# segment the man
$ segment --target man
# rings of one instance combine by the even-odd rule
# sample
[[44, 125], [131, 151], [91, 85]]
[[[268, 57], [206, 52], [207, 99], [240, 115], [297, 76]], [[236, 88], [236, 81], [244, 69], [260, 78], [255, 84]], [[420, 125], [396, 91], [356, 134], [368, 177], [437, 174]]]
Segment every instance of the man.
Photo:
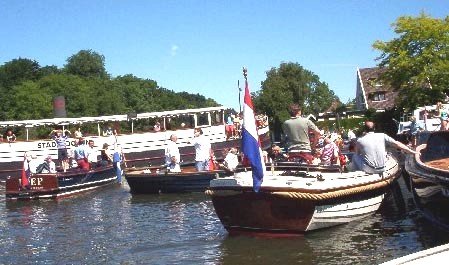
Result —
[[415, 148], [417, 144], [417, 136], [420, 131], [424, 130], [424, 126], [416, 121], [416, 118], [412, 116], [410, 119], [410, 125], [408, 133], [408, 137], [411, 144], [412, 148]]
[[352, 161], [350, 167], [351, 170], [362, 170], [368, 173], [380, 173], [385, 171], [385, 165], [387, 158], [386, 145], [390, 145], [400, 149], [410, 154], [416, 154], [416, 151], [412, 150], [400, 142], [383, 133], [374, 133], [374, 123], [371, 121], [366, 121], [364, 127], [365, 134], [357, 140], [356, 144], [355, 153], [352, 158]]
[[177, 142], [177, 136], [174, 134], [172, 134], [165, 150], [165, 165], [168, 167], [171, 172], [181, 172], [180, 165], [180, 154], [179, 149], [176, 142]]
[[313, 141], [312, 143], [314, 147], [320, 137], [320, 131], [317, 127], [312, 121], [301, 116], [301, 107], [297, 104], [291, 104], [289, 107], [289, 111], [291, 118], [285, 121], [282, 126], [283, 131], [286, 137], [289, 155], [291, 157], [299, 157], [306, 160], [309, 164], [313, 159], [311, 152], [311, 141], [309, 137], [309, 133], [313, 134]]
[[88, 145], [86, 149], [86, 154], [89, 165], [89, 168], [95, 168], [97, 167], [98, 159], [97, 151], [94, 147], [94, 142], [93, 140], [89, 140], [88, 143]]
[[69, 167], [69, 162], [68, 157], [67, 146], [66, 142], [70, 133], [70, 131], [66, 130], [52, 130], [51, 135], [52, 139], [56, 142], [58, 151], [58, 160], [60, 161], [63, 171], [66, 172]]
[[212, 153], [211, 145], [209, 140], [203, 135], [203, 132], [201, 128], [195, 128], [194, 131], [194, 138], [190, 140], [190, 143], [194, 145], [195, 149], [195, 166], [198, 172], [199, 171], [204, 171], [209, 170], [209, 161], [211, 157]]

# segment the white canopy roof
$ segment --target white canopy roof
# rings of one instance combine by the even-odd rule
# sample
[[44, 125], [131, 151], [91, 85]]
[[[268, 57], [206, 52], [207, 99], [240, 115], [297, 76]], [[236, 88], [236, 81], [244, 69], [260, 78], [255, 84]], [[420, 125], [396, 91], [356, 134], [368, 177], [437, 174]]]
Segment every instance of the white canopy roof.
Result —
[[[129, 120], [129, 116], [125, 114], [123, 115], [114, 115], [108, 116], [90, 117], [68, 118], [56, 118], [50, 119], [32, 120], [10, 121], [0, 121], [0, 127], [14, 127], [18, 126], [31, 127], [47, 125], [66, 125], [71, 124], [94, 123], [108, 122], [119, 121], [125, 121]], [[170, 117], [184, 115], [188, 115], [198, 113], [202, 113], [222, 111], [229, 108], [222, 107], [214, 107], [193, 109], [179, 110], [165, 111], [161, 112], [141, 113], [130, 119], [134, 120], [152, 118], [157, 118]]]

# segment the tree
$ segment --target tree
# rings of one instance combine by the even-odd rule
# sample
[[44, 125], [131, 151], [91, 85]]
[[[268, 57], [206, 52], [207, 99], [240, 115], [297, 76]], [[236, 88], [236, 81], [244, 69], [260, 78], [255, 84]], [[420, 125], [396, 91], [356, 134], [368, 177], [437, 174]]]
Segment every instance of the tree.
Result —
[[432, 18], [422, 12], [418, 17], [402, 16], [393, 24], [394, 30], [399, 36], [390, 41], [385, 42], [377, 40], [373, 45], [374, 48], [381, 51], [381, 55], [376, 60], [380, 61], [379, 67], [386, 69], [380, 78], [385, 82], [390, 84], [399, 91], [399, 98], [398, 103], [400, 106], [410, 110], [414, 109], [418, 106], [432, 104], [439, 100], [443, 100], [449, 92], [449, 16], [444, 19], [438, 19]]
[[87, 77], [108, 78], [108, 75], [105, 69], [105, 57], [91, 50], [82, 50], [67, 59], [67, 63], [64, 67], [64, 69], [67, 73], [83, 77]]
[[279, 139], [280, 128], [283, 121], [289, 118], [287, 108], [290, 103], [298, 103], [303, 106], [303, 114], [307, 114], [311, 113], [316, 114], [327, 109], [331, 105], [334, 100], [338, 100], [333, 91], [329, 90], [328, 85], [320, 81], [318, 76], [310, 71], [305, 69], [297, 63], [290, 63], [283, 63], [277, 68], [273, 68], [268, 71], [266, 80], [262, 82], [261, 90], [253, 94], [254, 98], [253, 100], [255, 107], [258, 112], [262, 112], [266, 114], [270, 117], [270, 125], [275, 131], [275, 138]]

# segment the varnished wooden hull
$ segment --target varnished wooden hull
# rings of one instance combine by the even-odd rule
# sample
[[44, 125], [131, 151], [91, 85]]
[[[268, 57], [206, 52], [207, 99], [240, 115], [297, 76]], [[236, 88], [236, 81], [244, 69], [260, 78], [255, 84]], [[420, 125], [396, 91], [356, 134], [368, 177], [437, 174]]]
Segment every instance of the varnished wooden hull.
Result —
[[21, 187], [21, 181], [19, 177], [8, 177], [6, 181], [6, 190], [5, 195], [8, 200], [22, 200], [45, 199], [52, 199], [70, 196], [95, 189], [104, 186], [117, 182], [116, 174], [114, 169], [111, 165], [106, 167], [87, 172], [76, 169], [64, 173], [46, 174], [35, 174], [31, 176], [29, 180], [31, 184], [29, 188]]
[[428, 219], [444, 228], [449, 230], [449, 196], [449, 149], [446, 147], [449, 146], [449, 132], [438, 132], [430, 135], [427, 144], [419, 145], [416, 150], [420, 152], [420, 155], [412, 156], [408, 156], [405, 162], [405, 168], [408, 174], [411, 188], [415, 204], [422, 214]]
[[[232, 178], [225, 178], [211, 181], [211, 186], [205, 193], [211, 196], [216, 213], [223, 225], [230, 234], [248, 233], [253, 234], [290, 235], [301, 234], [308, 231], [344, 224], [368, 216], [378, 210], [391, 184], [399, 175], [399, 167], [395, 159], [388, 170], [383, 176], [376, 174], [368, 174], [360, 171], [347, 173], [329, 170], [324, 170], [320, 172], [305, 171], [303, 167], [298, 166], [295, 171], [292, 166], [279, 168], [275, 167], [273, 173], [268, 171], [264, 177], [264, 182], [259, 192], [253, 192], [250, 173], [238, 173]], [[248, 175], [243, 177], [238, 174]]]

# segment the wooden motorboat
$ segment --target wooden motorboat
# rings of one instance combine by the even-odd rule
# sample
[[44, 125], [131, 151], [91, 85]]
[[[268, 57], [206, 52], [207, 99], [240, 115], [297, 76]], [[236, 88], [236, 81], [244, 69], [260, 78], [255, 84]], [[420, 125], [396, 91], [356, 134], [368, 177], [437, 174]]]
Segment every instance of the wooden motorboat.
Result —
[[183, 166], [181, 172], [171, 172], [166, 169], [154, 168], [147, 167], [141, 168], [130, 168], [125, 170], [125, 177], [130, 188], [130, 192], [134, 194], [147, 194], [170, 193], [193, 192], [204, 192], [209, 186], [210, 181], [229, 174], [227, 171], [223, 170], [196, 171], [195, 166]]
[[449, 229], [449, 211], [447, 210], [449, 206], [449, 131], [438, 131], [430, 133], [426, 143], [420, 145], [415, 149], [420, 153], [415, 155], [407, 155], [405, 163], [405, 169], [408, 174], [415, 204], [420, 211], [427, 218], [444, 228]]
[[253, 190], [252, 171], [248, 168], [238, 168], [237, 172], [232, 176], [212, 180], [206, 194], [211, 196], [215, 210], [224, 227], [232, 234], [244, 233], [255, 234], [261, 234], [265, 233], [283, 235], [299, 234], [308, 231], [342, 224], [368, 216], [374, 213], [380, 206], [390, 185], [399, 175], [400, 171], [397, 160], [390, 154], [386, 166], [386, 171], [381, 174], [369, 174], [361, 171], [343, 172], [339, 166], [326, 166], [299, 164], [295, 162], [281, 162], [267, 166], [259, 192]]
[[66, 172], [48, 173], [32, 174], [29, 178], [29, 186], [25, 188], [21, 181], [21, 177], [7, 177], [6, 182], [5, 190], [6, 199], [13, 200], [52, 199], [71, 196], [77, 194], [88, 191], [117, 182], [116, 172], [112, 165], [107, 165], [109, 166], [100, 167], [87, 171], [76, 168], [71, 169]]

